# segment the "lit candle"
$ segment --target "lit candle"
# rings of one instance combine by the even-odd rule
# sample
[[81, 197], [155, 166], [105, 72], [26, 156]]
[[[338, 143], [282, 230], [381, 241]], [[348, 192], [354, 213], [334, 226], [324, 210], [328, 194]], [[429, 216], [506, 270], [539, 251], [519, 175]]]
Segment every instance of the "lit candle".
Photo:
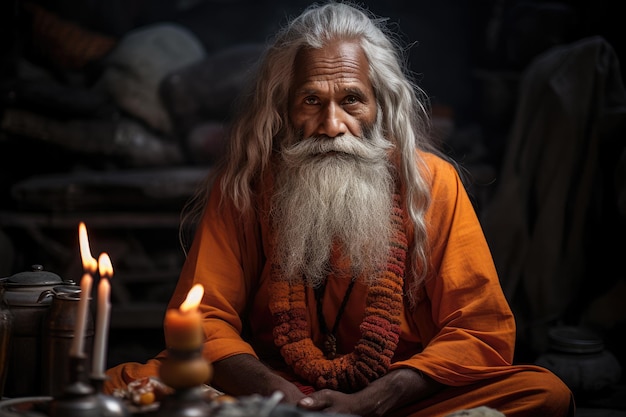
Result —
[[92, 257], [90, 251], [85, 223], [80, 222], [79, 227], [79, 238], [80, 250], [84, 272], [80, 285], [81, 289], [77, 315], [72, 343], [70, 350], [70, 356], [84, 356], [84, 338], [89, 310], [89, 301], [93, 279], [91, 274], [97, 271], [97, 260]]
[[92, 369], [92, 373], [96, 376], [103, 376], [105, 371], [108, 336], [110, 313], [110, 284], [109, 280], [113, 274], [113, 268], [108, 254], [102, 253], [99, 258], [98, 262], [100, 278], [98, 289], [98, 301], [97, 308], [96, 327], [94, 343], [94, 349]]
[[76, 357], [84, 355], [83, 349], [84, 347], [84, 338], [86, 325], [88, 314], [88, 303], [92, 285], [93, 278], [89, 273], [85, 273], [81, 280], [80, 287], [81, 289], [77, 315], [72, 343], [70, 350], [70, 355]]
[[87, 232], [86, 226], [84, 222], [79, 222], [79, 237], [80, 251], [84, 271], [94, 275], [98, 268], [98, 262], [91, 254]]
[[201, 284], [196, 284], [190, 290], [185, 300], [178, 309], [169, 309], [166, 313], [164, 323], [166, 345], [168, 349], [179, 350], [195, 350], [201, 347], [203, 340], [203, 333], [202, 329], [201, 316], [197, 308], [204, 294], [204, 290]]

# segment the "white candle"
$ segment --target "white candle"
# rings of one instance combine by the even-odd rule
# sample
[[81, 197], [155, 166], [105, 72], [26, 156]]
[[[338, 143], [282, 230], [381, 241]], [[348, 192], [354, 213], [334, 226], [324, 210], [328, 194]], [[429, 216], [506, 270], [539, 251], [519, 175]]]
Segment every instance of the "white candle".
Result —
[[97, 313], [96, 330], [94, 344], [94, 350], [92, 370], [93, 374], [97, 376], [103, 375], [105, 366], [105, 354], [107, 341], [110, 310], [109, 295], [110, 289], [110, 285], [109, 281], [106, 277], [102, 277], [98, 287], [98, 302]]
[[78, 310], [75, 326], [74, 334], [70, 351], [70, 355], [76, 357], [84, 355], [84, 339], [88, 314], [89, 301], [93, 278], [89, 273], [84, 273], [80, 285], [81, 289]]
[[91, 255], [85, 222], [80, 222], [78, 230], [79, 234], [79, 243], [81, 256], [84, 272], [80, 285], [81, 289], [77, 315], [74, 330], [74, 334], [70, 351], [71, 356], [84, 356], [84, 339], [89, 311], [89, 302], [93, 280], [92, 274], [97, 271], [97, 261]]
[[104, 253], [100, 255], [98, 262], [100, 274], [100, 280], [98, 288], [98, 298], [96, 324], [92, 370], [93, 375], [98, 376], [103, 376], [105, 371], [109, 324], [111, 307], [110, 302], [110, 284], [109, 279], [112, 275], [113, 271], [108, 254]]

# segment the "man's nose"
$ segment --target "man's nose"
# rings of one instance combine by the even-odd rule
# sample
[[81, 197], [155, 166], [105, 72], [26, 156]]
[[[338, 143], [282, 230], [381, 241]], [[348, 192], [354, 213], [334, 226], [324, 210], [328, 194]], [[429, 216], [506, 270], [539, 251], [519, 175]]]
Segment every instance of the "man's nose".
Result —
[[325, 106], [321, 114], [317, 132], [318, 135], [325, 135], [333, 138], [347, 133], [346, 114], [344, 110], [339, 106], [333, 103], [332, 103]]

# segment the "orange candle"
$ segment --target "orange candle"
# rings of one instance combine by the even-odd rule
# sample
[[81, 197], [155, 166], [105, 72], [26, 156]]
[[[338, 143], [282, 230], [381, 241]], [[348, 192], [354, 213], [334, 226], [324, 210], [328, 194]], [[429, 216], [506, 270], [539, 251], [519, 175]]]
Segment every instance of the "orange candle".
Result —
[[202, 318], [197, 308], [204, 294], [204, 290], [201, 284], [196, 284], [190, 290], [185, 300], [178, 309], [170, 309], [166, 311], [164, 323], [166, 347], [169, 349], [186, 351], [199, 349], [203, 342]]

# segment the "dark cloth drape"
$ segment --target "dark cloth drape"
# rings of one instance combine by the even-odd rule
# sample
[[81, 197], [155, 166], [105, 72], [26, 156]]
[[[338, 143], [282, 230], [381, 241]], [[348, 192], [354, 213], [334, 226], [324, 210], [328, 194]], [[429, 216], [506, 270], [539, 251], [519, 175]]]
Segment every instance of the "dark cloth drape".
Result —
[[582, 299], [581, 291], [586, 288], [596, 288], [606, 280], [617, 262], [621, 263], [618, 253], [626, 254], [621, 243], [614, 244], [616, 234], [623, 243], [623, 235], [619, 237], [620, 222], [614, 181], [618, 158], [626, 143], [626, 97], [616, 54], [610, 44], [602, 37], [591, 37], [552, 49], [537, 57], [526, 69], [521, 79], [516, 115], [510, 131], [498, 185], [490, 201], [481, 213], [481, 220], [507, 297], [511, 303], [518, 322], [518, 341], [527, 341], [532, 350], [544, 350], [546, 342], [546, 331], [550, 324], [566, 319], [568, 312], [575, 311]]

